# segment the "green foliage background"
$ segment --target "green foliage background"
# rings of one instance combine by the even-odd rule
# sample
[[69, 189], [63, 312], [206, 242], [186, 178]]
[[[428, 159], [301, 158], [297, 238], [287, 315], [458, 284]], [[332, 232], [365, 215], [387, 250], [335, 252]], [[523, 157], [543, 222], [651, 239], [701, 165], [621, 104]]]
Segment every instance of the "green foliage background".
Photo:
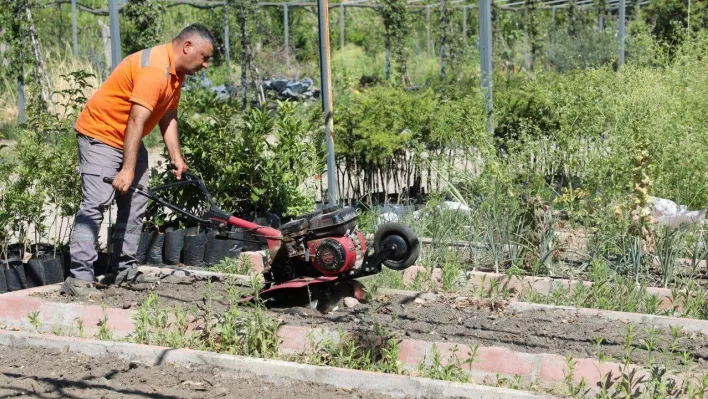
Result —
[[[678, 1], [657, 1], [644, 8], [628, 7], [627, 66], [617, 69], [615, 10], [570, 8], [554, 15], [531, 0], [523, 13], [493, 8], [495, 86], [494, 135], [487, 134], [479, 83], [476, 13], [469, 9], [467, 36], [461, 34], [462, 10], [451, 5], [444, 19], [437, 8], [431, 9], [431, 48], [429, 53], [423, 11], [404, 8], [402, 0], [381, 0], [381, 9], [346, 9], [346, 46], [339, 48], [339, 14], [334, 7], [331, 13], [332, 66], [335, 104], [335, 143], [342, 188], [351, 191], [357, 200], [372, 192], [408, 189], [409, 184], [448, 196], [450, 184], [470, 199], [488, 195], [491, 188], [541, 196], [552, 200], [569, 188], [586, 190], [605, 204], [626, 202], [632, 194], [632, 157], [636, 155], [638, 140], [648, 141], [653, 194], [694, 207], [708, 207], [704, 154], [708, 148], [702, 110], [708, 96], [705, 91], [706, 9], [701, 2], [692, 7], [690, 29], [685, 5]], [[320, 104], [260, 104], [252, 82], [276, 76], [312, 76], [318, 85], [317, 15], [311, 7], [290, 7], [290, 47], [284, 48], [282, 8], [272, 7], [254, 10], [252, 2], [229, 1], [231, 64], [225, 65], [224, 10], [201, 10], [185, 6], [165, 7], [153, 0], [130, 0], [121, 15], [124, 54], [171, 39], [187, 23], [200, 22], [211, 28], [219, 43], [213, 65], [205, 74], [215, 84], [233, 84], [240, 94], [224, 102], [205, 87], [184, 94], [179, 117], [185, 152], [191, 165], [211, 184], [220, 205], [228, 211], [257, 215], [272, 210], [290, 215], [313, 208], [324, 166], [322, 119]], [[71, 23], [68, 6], [45, 7], [37, 0], [19, 0], [1, 10], [4, 40], [12, 49], [4, 56], [13, 62], [0, 63], [3, 98], [11, 103], [20, 64], [32, 99], [37, 68], [28, 43], [21, 7], [29, 6], [36, 17], [35, 28], [53, 66], [69, 59]], [[79, 56], [101, 70], [105, 68], [96, 19], [108, 20], [79, 12]], [[392, 74], [386, 81], [385, 35], [390, 39]], [[441, 77], [440, 42], [444, 34], [446, 75]], [[83, 3], [92, 8], [106, 8], [106, 0], [88, 0]], [[15, 132], [40, 129], [31, 125], [3, 129]], [[243, 76], [246, 80], [246, 110], [240, 96]], [[59, 116], [65, 130], [71, 126], [71, 115]], [[20, 148], [11, 156], [30, 156]], [[160, 144], [157, 131], [149, 139]], [[66, 171], [72, 158], [64, 157]], [[597, 26], [602, 15], [605, 26]]]

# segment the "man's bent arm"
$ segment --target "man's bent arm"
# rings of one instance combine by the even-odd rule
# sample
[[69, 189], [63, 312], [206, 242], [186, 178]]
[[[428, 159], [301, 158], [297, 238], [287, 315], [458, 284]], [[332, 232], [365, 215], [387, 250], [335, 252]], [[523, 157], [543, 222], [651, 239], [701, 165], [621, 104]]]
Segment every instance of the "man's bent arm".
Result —
[[124, 157], [122, 170], [128, 170], [134, 173], [137, 161], [138, 150], [143, 136], [144, 127], [146, 122], [151, 115], [151, 111], [143, 106], [133, 103], [127, 124], [124, 141]]
[[177, 178], [180, 179], [182, 174], [187, 170], [187, 166], [182, 156], [181, 151], [179, 137], [177, 117], [177, 109], [172, 109], [167, 111], [160, 121], [159, 124], [163, 137], [164, 143], [170, 157], [172, 163], [176, 168], [174, 173]]
[[114, 180], [114, 188], [124, 193], [133, 182], [137, 160], [138, 151], [143, 134], [144, 127], [147, 120], [151, 114], [150, 110], [138, 104], [133, 103], [128, 120], [124, 138], [123, 159], [123, 165], [119, 173]]
[[160, 121], [159, 124], [162, 134], [163, 140], [171, 160], [173, 163], [182, 160], [178, 131], [177, 114], [177, 109], [172, 109], [167, 111]]

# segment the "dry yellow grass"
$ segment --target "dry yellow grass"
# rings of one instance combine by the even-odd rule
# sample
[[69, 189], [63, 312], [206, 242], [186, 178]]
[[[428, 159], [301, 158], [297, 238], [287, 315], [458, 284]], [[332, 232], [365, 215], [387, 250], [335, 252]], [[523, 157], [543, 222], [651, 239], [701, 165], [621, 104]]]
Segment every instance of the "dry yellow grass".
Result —
[[[100, 73], [86, 60], [69, 56], [63, 56], [68, 52], [49, 49], [45, 54], [47, 68], [53, 91], [58, 92], [69, 88], [69, 82], [62, 76], [74, 71], [83, 70], [93, 73], [95, 77], [89, 80], [92, 87], [86, 89], [84, 94], [88, 98], [94, 93], [101, 83], [99, 79]], [[2, 76], [0, 82], [0, 124], [10, 124], [17, 121], [18, 115], [17, 86], [15, 79], [8, 76]], [[55, 105], [52, 110], [60, 115], [64, 115], [64, 110], [60, 105]], [[61, 96], [54, 96], [54, 101], [59, 103], [63, 102]], [[25, 98], [29, 98], [29, 93], [27, 93]]]
[[17, 92], [16, 85], [12, 85], [8, 76], [2, 76], [0, 79], [0, 124], [7, 124], [17, 120], [17, 115], [18, 111], [17, 106]]
[[[99, 71], [94, 69], [92, 65], [86, 60], [80, 58], [68, 57], [62, 57], [60, 54], [49, 51], [47, 55], [47, 63], [53, 90], [57, 92], [70, 88], [69, 82], [62, 76], [78, 70], [85, 70], [95, 75], [89, 81], [91, 87], [85, 89], [84, 95], [89, 99], [101, 84]], [[64, 115], [64, 110], [60, 105], [55, 105], [54, 111], [60, 115]], [[61, 103], [62, 99], [59, 95], [54, 98], [55, 102]]]

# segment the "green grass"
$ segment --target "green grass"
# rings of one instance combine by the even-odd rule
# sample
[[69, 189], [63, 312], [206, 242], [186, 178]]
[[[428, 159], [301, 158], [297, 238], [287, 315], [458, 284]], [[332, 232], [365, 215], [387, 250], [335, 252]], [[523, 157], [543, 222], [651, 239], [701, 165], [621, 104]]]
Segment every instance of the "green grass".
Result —
[[0, 121], [0, 140], [16, 140], [18, 132], [17, 129], [17, 123], [13, 121], [6, 121], [4, 122]]

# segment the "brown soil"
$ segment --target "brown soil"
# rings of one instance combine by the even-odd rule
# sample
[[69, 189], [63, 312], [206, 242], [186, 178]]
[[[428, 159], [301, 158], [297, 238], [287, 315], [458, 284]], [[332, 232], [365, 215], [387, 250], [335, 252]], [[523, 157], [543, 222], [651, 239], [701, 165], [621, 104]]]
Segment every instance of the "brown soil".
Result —
[[[609, 321], [601, 318], [573, 315], [560, 311], [536, 311], [514, 312], [505, 309], [505, 303], [454, 296], [431, 297], [426, 300], [409, 296], [383, 296], [370, 303], [348, 308], [340, 302], [333, 312], [323, 314], [308, 306], [279, 309], [271, 309], [270, 314], [285, 324], [325, 327], [335, 330], [340, 329], [358, 334], [370, 333], [377, 323], [394, 336], [429, 341], [447, 341], [462, 344], [505, 347], [518, 351], [532, 353], [549, 353], [587, 358], [597, 358], [599, 353], [622, 360], [626, 352], [625, 340], [629, 325], [620, 321]], [[634, 325], [631, 359], [633, 363], [648, 364], [653, 354], [656, 361], [677, 365], [682, 363], [678, 354], [669, 354], [668, 349], [673, 341], [670, 331], [664, 328], [656, 330], [655, 340], [658, 346], [652, 353], [648, 352], [645, 345], [651, 325]], [[169, 306], [191, 304], [203, 309], [206, 290], [206, 281], [192, 281], [165, 280], [153, 286], [162, 306]], [[678, 341], [679, 352], [688, 351], [698, 369], [708, 368], [708, 337], [700, 334], [682, 334]], [[109, 306], [121, 307], [129, 301], [134, 309], [151, 291], [138, 291], [112, 287], [105, 290], [108, 295], [104, 300]], [[222, 282], [213, 282], [212, 293], [220, 298], [214, 300], [214, 308], [225, 309], [229, 304], [228, 285]], [[57, 294], [44, 294], [47, 299], [75, 303], [77, 299]], [[596, 343], [600, 337], [602, 342], [599, 348]]]
[[292, 399], [333, 398], [360, 398], [383, 399], [392, 396], [365, 393], [323, 385], [286, 380], [269, 381], [253, 375], [236, 375], [205, 366], [184, 367], [169, 365], [149, 366], [106, 357], [93, 358], [73, 353], [32, 349], [12, 349], [0, 347], [3, 354], [0, 364], [0, 398], [14, 397], [45, 398], [212, 398], [287, 398]]
[[[625, 341], [628, 325], [620, 321], [610, 321], [599, 318], [573, 315], [558, 311], [535, 311], [515, 312], [504, 310], [504, 303], [450, 296], [428, 301], [402, 296], [380, 296], [375, 302], [359, 305], [352, 309], [341, 306], [334, 313], [322, 314], [312, 309], [300, 308], [296, 311], [285, 311], [280, 316], [284, 323], [345, 330], [363, 335], [371, 330], [376, 322], [393, 335], [427, 341], [446, 341], [463, 344], [486, 346], [500, 346], [527, 353], [552, 353], [564, 356], [570, 354], [575, 357], [598, 358], [597, 338], [603, 339], [598, 352], [616, 359], [623, 359], [625, 355]], [[678, 342], [681, 350], [692, 354], [693, 360], [701, 370], [708, 367], [708, 336], [692, 334], [681, 336]], [[649, 364], [651, 354], [645, 349], [648, 325], [635, 325], [631, 358], [633, 363]], [[668, 329], [658, 329], [655, 340], [666, 353], [673, 339]], [[679, 356], [666, 354], [659, 349], [654, 352], [656, 360], [664, 363], [667, 358], [673, 359], [671, 364], [680, 364]]]
[[109, 286], [97, 286], [104, 295], [102, 299], [86, 299], [82, 300], [57, 292], [41, 293], [32, 295], [55, 301], [62, 302], [97, 304], [104, 303], [109, 307], [128, 309], [135, 309], [146, 300], [151, 293], [156, 293], [159, 298], [160, 307], [180, 307], [188, 311], [194, 311], [199, 314], [206, 311], [208, 300], [207, 293], [211, 293], [211, 302], [212, 310], [216, 312], [224, 312], [232, 303], [236, 303], [243, 296], [252, 291], [236, 283], [232, 284], [220, 281], [216, 278], [167, 276], [161, 278], [158, 282], [147, 284], [135, 284], [123, 287]]

